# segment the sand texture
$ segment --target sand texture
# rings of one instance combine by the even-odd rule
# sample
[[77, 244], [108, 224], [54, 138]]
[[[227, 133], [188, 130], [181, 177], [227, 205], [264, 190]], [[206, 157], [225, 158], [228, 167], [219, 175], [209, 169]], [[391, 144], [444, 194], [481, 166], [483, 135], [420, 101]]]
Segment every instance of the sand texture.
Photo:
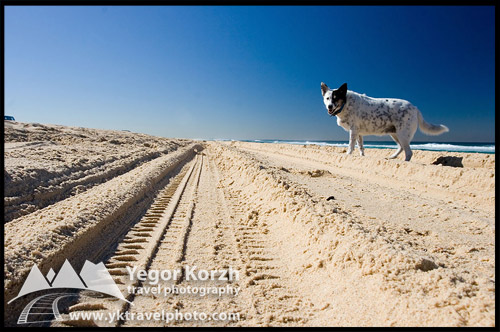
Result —
[[[15, 325], [20, 311], [33, 297], [6, 303], [17, 294], [32, 266], [36, 263], [44, 275], [52, 268], [57, 271], [67, 258], [78, 272], [86, 258], [94, 262], [103, 261], [123, 294], [133, 283], [126, 272], [126, 266], [150, 270], [176, 269], [187, 265], [209, 270], [231, 267], [240, 272], [240, 279], [232, 281], [206, 281], [204, 285], [237, 287], [241, 291], [236, 296], [150, 295], [127, 294], [133, 305], [111, 298], [95, 298], [82, 291], [77, 302], [68, 304], [62, 321], [52, 321], [51, 326], [407, 326], [495, 326], [495, 155], [415, 151], [411, 162], [384, 159], [391, 154], [390, 150], [366, 149], [366, 156], [345, 155], [344, 148], [236, 142], [207, 142], [162, 138], [126, 132], [46, 125], [5, 122], [4, 316], [7, 325]], [[70, 319], [68, 313], [126, 311], [137, 313], [158, 309], [186, 311], [239, 313], [238, 321], [198, 321], [178, 320], [169, 322], [126, 319], [116, 323]], [[178, 287], [193, 285], [185, 275], [175, 282]]]

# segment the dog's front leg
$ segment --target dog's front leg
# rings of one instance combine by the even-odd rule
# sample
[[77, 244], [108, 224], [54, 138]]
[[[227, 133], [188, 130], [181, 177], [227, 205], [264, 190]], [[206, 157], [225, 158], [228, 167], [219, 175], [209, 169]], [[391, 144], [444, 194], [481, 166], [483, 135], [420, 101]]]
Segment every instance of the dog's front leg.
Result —
[[364, 152], [363, 139], [362, 135], [358, 135], [357, 139], [358, 147], [360, 151], [360, 155], [363, 156], [364, 156]]
[[356, 130], [352, 129], [350, 129], [349, 134], [349, 145], [348, 149], [346, 153], [349, 155], [351, 154], [354, 149], [356, 142], [358, 136]]

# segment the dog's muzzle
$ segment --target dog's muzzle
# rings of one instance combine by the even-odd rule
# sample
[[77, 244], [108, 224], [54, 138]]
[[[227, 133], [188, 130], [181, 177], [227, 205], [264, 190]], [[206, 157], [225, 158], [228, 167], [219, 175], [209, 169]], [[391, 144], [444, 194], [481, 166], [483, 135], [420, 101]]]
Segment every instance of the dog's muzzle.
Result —
[[339, 109], [335, 110], [328, 109], [328, 114], [331, 116], [335, 116], [340, 113], [343, 109], [345, 105], [345, 103], [343, 103], [341, 107]]

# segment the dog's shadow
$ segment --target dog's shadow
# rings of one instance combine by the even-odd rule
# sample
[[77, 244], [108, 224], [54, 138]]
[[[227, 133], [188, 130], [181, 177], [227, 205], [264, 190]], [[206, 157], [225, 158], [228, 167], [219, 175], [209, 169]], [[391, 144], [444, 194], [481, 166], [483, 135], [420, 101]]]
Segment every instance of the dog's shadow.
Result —
[[463, 161], [463, 157], [449, 156], [440, 156], [431, 164], [435, 165], [439, 165], [454, 167], [464, 167], [462, 161]]

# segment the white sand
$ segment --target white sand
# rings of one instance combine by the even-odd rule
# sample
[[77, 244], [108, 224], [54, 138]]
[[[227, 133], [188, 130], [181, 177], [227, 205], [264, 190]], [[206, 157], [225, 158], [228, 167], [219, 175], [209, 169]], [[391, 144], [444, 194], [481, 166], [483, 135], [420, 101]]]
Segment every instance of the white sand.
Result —
[[[160, 241], [152, 243], [158, 250], [151, 256], [147, 245], [135, 244], [130, 260], [139, 265], [150, 261], [150, 269], [164, 269], [188, 264], [210, 269], [231, 266], [241, 271], [242, 278], [233, 285], [241, 287], [239, 296], [216, 298], [134, 296], [132, 313], [157, 308], [241, 313], [239, 322], [173, 322], [183, 326], [494, 326], [495, 312], [494, 198], [495, 155], [415, 151], [411, 162], [383, 159], [392, 152], [367, 148], [365, 157], [344, 155], [342, 148], [233, 142], [206, 142], [202, 153], [193, 158], [193, 151], [203, 149], [196, 142], [161, 138], [124, 132], [6, 122], [5, 181], [6, 216], [10, 218], [5, 225], [5, 301], [15, 296], [32, 265], [36, 262], [44, 274], [51, 266], [57, 271], [65, 258], [76, 262], [107, 257], [106, 266], [120, 266], [120, 253], [136, 239], [155, 238], [162, 231], [151, 218], [157, 213], [173, 213], [171, 224]], [[431, 164], [440, 156], [462, 157], [463, 168]], [[7, 321], [14, 325], [16, 311], [23, 307], [4, 304]], [[97, 308], [93, 299], [87, 299], [70, 310], [83, 311]], [[125, 321], [124, 326], [162, 326], [161, 322]], [[116, 308], [117, 304], [100, 300], [98, 307], [104, 311]], [[116, 268], [115, 280], [123, 287], [124, 276]], [[178, 207], [172, 210], [174, 191], [180, 193]], [[67, 322], [66, 325], [84, 325], [89, 322]], [[184, 192], [178, 191], [183, 181], [187, 183]], [[163, 196], [153, 197], [166, 185]]]

